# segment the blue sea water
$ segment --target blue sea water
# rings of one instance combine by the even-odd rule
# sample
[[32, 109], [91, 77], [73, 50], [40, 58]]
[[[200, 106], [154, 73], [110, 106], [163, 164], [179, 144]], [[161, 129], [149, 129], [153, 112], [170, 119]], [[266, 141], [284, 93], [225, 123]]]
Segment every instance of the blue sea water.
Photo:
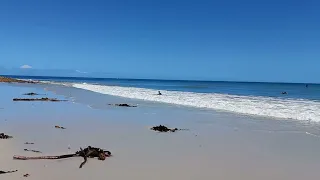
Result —
[[[255, 82], [234, 82], [212, 81], [199, 81], [177, 80], [160, 80], [138, 79], [125, 79], [103, 78], [90, 78], [68, 77], [56, 77], [34, 76], [9, 76], [12, 77], [22, 79], [29, 79], [45, 81], [66, 82], [88, 83], [95, 84], [111, 86], [133, 87], [142, 88], [153, 89], [156, 93], [158, 90], [179, 91], [185, 92], [208, 93], [217, 93], [234, 95], [253, 96], [259, 96], [274, 97], [283, 98], [304, 99], [320, 101], [320, 84], [313, 84], [291, 83], [277, 83]], [[282, 92], [286, 92], [289, 93], [283, 96]]]
[[[275, 118], [303, 120], [320, 122], [320, 84], [309, 84], [287, 83], [270, 83], [248, 82], [222, 82], [200, 81], [164, 80], [128, 79], [91, 78], [59, 77], [47, 77], [25, 76], [12, 76], [21, 79], [29, 79], [38, 80], [42, 82], [83, 89], [97, 93], [128, 98], [187, 106], [197, 108], [203, 108], [221, 111], [251, 115], [264, 116]], [[155, 95], [159, 89], [162, 93], [162, 96]], [[287, 94], [282, 94], [282, 92], [287, 92]]]

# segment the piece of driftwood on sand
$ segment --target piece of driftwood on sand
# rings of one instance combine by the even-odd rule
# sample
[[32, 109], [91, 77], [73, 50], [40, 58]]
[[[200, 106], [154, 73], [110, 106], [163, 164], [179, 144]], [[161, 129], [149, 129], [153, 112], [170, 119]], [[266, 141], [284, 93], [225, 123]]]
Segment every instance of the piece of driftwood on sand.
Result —
[[0, 171], [0, 174], [4, 174], [16, 172], [19, 170], [14, 170], [12, 171]]
[[53, 98], [49, 98], [45, 97], [47, 98], [14, 98], [13, 101], [46, 101], [55, 102], [68, 101], [66, 100], [61, 100]]
[[20, 160], [30, 160], [49, 159], [62, 159], [74, 157], [83, 157], [84, 159], [84, 161], [80, 164], [79, 168], [82, 168], [85, 163], [87, 162], [87, 158], [93, 158], [97, 157], [100, 160], [105, 160], [106, 158], [111, 156], [111, 152], [110, 151], [106, 151], [102, 149], [89, 146], [88, 147], [84, 149], [80, 148], [80, 151], [75, 152], [74, 154], [70, 154], [55, 156], [39, 156], [35, 157], [17, 156], [18, 155], [13, 156], [13, 159]]
[[43, 153], [40, 151], [36, 150], [24, 149], [24, 151], [29, 151], [37, 153]]

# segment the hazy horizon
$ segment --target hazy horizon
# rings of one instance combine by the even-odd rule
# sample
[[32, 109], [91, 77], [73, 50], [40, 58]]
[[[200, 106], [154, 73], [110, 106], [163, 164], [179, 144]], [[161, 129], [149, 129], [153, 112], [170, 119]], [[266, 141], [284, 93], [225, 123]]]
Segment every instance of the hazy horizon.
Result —
[[[64, 75], [34, 75], [14, 74], [2, 74], [0, 71], [0, 76], [4, 76], [16, 78], [21, 77], [38, 78], [36, 77], [43, 78], [49, 78], [66, 79], [70, 78], [87, 79], [120, 79], [127, 80], [125, 79], [132, 80], [145, 80], [174, 81], [189, 81], [208, 82], [228, 82], [233, 83], [231, 82], [238, 83], [271, 83], [298, 84], [316, 84], [314, 85], [320, 84], [320, 83], [314, 82], [294, 82], [266, 81], [258, 81], [232, 80], [220, 80], [200, 79], [172, 79], [148, 78], [149, 77], [142, 78], [144, 77], [140, 78], [124, 77], [126, 76], [121, 77], [113, 75], [114, 76], [90, 76], [91, 73], [86, 74], [81, 76], [81, 74], [76, 75], [72, 76]], [[73, 70], [69, 70], [73, 72], [75, 71]]]

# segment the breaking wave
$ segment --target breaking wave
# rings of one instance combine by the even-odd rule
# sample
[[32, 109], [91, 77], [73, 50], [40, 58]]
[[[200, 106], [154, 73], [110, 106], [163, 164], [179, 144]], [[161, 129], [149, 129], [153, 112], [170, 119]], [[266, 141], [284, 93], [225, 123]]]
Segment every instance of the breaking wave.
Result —
[[178, 92], [180, 91], [162, 91], [163, 95], [161, 96], [157, 96], [155, 90], [142, 88], [129, 87], [111, 86], [88, 84], [82, 83], [84, 84], [72, 84], [73, 87], [87, 90], [99, 93], [122, 97], [129, 98], [151, 101], [181, 105], [200, 108], [205, 108], [223, 111], [252, 115], [264, 116], [268, 117], [289, 119], [313, 121], [318, 123], [320, 120], [320, 102], [316, 101], [301, 99], [287, 99], [267, 97], [257, 96], [244, 96], [210, 93]]

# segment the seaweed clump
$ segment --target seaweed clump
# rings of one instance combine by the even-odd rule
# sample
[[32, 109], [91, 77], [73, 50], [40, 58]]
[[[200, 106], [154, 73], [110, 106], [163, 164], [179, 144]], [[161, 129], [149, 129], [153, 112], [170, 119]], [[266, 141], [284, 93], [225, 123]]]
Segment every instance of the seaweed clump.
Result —
[[67, 129], [64, 127], [56, 125], [55, 128], [60, 129]]
[[138, 107], [134, 105], [131, 105], [123, 103], [124, 104], [107, 104], [110, 105], [122, 107]]
[[0, 133], [0, 139], [9, 139], [14, 137], [7, 135], [3, 133]]
[[34, 96], [39, 95], [39, 94], [32, 92], [23, 94], [24, 95], [30, 96]]
[[150, 129], [156, 131], [161, 132], [174, 132], [180, 130], [177, 128], [169, 128], [163, 125], [158, 125], [160, 126], [155, 126]]

